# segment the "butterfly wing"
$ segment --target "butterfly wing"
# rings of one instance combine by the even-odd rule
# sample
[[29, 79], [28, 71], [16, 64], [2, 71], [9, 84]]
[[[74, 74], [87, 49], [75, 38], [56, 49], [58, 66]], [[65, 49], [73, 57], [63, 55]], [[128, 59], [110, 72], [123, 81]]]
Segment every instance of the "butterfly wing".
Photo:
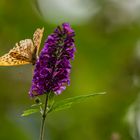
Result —
[[34, 53], [35, 49], [35, 48], [31, 39], [24, 39], [26, 40], [22, 40], [18, 43], [20, 44], [16, 43], [16, 47], [15, 47], [11, 50], [9, 52], [10, 55], [15, 58], [19, 60], [24, 60], [25, 61], [32, 62], [32, 54]]
[[6, 54], [1, 57], [0, 58], [0, 66], [11, 66], [20, 65], [29, 64], [29, 62], [21, 60], [18, 60], [10, 55], [8, 52], [7, 54]]
[[41, 42], [43, 36], [44, 28], [41, 29], [39, 28], [38, 27], [34, 33], [33, 37], [33, 41], [36, 53], [36, 57], [38, 57], [39, 50]]
[[24, 39], [26, 40], [22, 40], [18, 43], [15, 44], [17, 45], [6, 54], [1, 57], [0, 58], [0, 66], [7, 66], [22, 65], [32, 63], [32, 53], [34, 52], [35, 48], [33, 45], [33, 43], [31, 39]]
[[22, 40], [18, 43], [16, 43], [15, 47], [12, 49], [6, 54], [0, 57], [0, 66], [10, 66], [21, 65], [28, 64], [32, 63], [34, 65], [38, 56], [38, 54], [42, 38], [44, 30], [44, 28], [40, 29], [39, 27], [34, 33], [33, 38], [33, 43], [31, 39], [28, 39]]

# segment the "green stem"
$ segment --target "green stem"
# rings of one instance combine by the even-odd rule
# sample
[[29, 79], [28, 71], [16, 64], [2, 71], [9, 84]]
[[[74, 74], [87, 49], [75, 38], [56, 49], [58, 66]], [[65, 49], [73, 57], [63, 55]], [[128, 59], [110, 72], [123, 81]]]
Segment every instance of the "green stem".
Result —
[[41, 128], [40, 133], [40, 140], [43, 140], [44, 136], [45, 122], [47, 114], [46, 110], [47, 110], [48, 103], [49, 93], [46, 93], [46, 97], [45, 104], [42, 116]]

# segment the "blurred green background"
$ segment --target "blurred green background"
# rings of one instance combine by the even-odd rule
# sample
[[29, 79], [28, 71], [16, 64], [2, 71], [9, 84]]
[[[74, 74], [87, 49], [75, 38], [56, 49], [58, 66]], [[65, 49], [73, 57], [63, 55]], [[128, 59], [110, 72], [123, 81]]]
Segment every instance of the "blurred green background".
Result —
[[[71, 109], [50, 114], [47, 119], [47, 127], [45, 132], [47, 136], [46, 140], [140, 140], [140, 111], [139, 113], [140, 101], [139, 95], [140, 87], [140, 4], [140, 0], [123, 0], [121, 1], [113, 0], [39, 0], [0, 0], [0, 56], [7, 52], [13, 47], [16, 42], [26, 38], [32, 38], [33, 33], [37, 27], [44, 27], [45, 31], [41, 48], [43, 45], [44, 41], [57, 25], [63, 22], [69, 22], [76, 31], [76, 42], [77, 50], [75, 60], [72, 64], [71, 82], [71, 86], [59, 96], [55, 97], [57, 101], [65, 98], [83, 94], [89, 94], [95, 92], [101, 92], [106, 91], [107, 95], [98, 96], [84, 103], [75, 105]], [[29, 107], [34, 101], [28, 96], [28, 92], [31, 85], [32, 73], [32, 66], [26, 65], [27, 66], [7, 67], [0, 67], [0, 140], [38, 140], [40, 125], [40, 115], [34, 115], [24, 118], [20, 117], [21, 112]]]

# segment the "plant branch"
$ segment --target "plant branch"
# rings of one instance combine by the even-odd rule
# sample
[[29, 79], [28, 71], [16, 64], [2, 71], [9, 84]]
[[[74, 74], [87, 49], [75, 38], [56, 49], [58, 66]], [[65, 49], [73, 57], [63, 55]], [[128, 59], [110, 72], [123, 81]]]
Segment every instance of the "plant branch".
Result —
[[46, 93], [46, 97], [45, 104], [42, 116], [41, 128], [40, 133], [40, 140], [43, 140], [44, 136], [45, 122], [47, 114], [47, 109], [49, 96], [49, 93]]

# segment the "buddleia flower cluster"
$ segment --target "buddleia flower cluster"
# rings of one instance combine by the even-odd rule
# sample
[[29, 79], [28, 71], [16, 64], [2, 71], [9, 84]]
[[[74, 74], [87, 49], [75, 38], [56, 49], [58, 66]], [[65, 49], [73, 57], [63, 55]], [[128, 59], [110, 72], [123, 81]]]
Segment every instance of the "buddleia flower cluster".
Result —
[[64, 90], [66, 89], [66, 86], [70, 84], [70, 78], [71, 66], [70, 61], [74, 59], [74, 54], [76, 50], [74, 42], [74, 38], [75, 34], [74, 30], [72, 29], [68, 23], [63, 23], [62, 26], [58, 26], [52, 34], [48, 36], [47, 40], [46, 41], [38, 59], [35, 66], [34, 72], [31, 89], [30, 88], [29, 95], [32, 97], [40, 95], [51, 92], [54, 92], [55, 94], [59, 94]]

